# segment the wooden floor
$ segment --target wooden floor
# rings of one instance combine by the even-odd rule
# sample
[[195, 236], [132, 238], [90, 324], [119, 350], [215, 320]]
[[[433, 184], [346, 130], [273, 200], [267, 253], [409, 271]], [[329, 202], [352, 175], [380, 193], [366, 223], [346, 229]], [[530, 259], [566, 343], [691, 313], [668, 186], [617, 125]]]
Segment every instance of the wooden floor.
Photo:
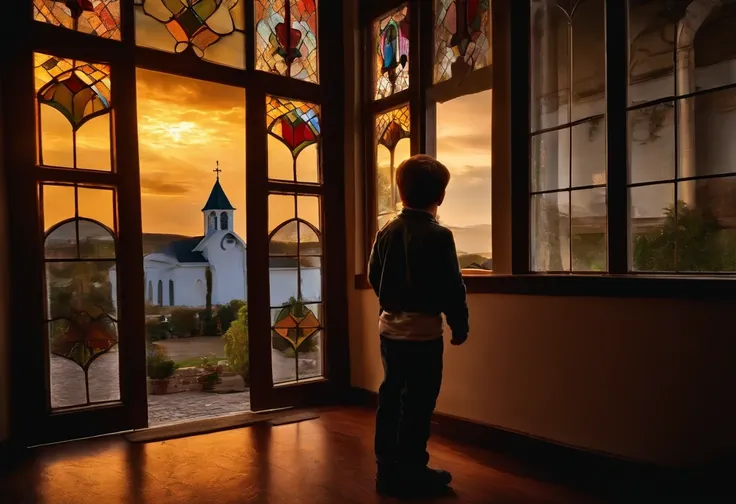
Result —
[[[36, 449], [18, 468], [0, 476], [0, 504], [173, 504], [196, 503], [221, 504], [250, 503], [375, 503], [396, 501], [379, 497], [374, 490], [375, 465], [372, 451], [373, 411], [362, 408], [323, 409], [320, 419], [276, 427], [262, 425], [188, 438], [145, 444], [131, 444], [121, 437], [102, 438]], [[517, 464], [492, 453], [440, 439], [432, 439], [430, 447], [433, 465], [451, 470], [455, 495], [437, 499], [431, 502], [479, 503], [597, 503], [606, 501], [529, 475]]]

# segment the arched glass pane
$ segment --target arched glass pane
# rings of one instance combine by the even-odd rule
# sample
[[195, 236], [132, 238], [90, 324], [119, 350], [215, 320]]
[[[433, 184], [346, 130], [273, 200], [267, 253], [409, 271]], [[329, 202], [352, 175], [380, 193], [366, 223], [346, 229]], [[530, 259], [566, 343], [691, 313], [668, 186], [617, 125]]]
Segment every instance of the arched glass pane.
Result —
[[408, 14], [408, 7], [404, 6], [375, 21], [373, 25], [374, 65], [374, 83], [375, 89], [374, 94], [376, 100], [390, 96], [409, 88], [409, 82], [410, 28]]

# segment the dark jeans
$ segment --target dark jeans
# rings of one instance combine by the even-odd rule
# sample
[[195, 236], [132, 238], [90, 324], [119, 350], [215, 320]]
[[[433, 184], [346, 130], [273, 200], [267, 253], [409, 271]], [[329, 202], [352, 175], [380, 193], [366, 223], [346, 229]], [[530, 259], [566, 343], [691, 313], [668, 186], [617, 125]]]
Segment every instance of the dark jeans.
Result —
[[392, 340], [381, 336], [381, 353], [384, 370], [384, 379], [379, 390], [379, 404], [376, 421], [375, 451], [379, 469], [383, 468], [387, 469], [397, 464], [404, 466], [427, 466], [429, 455], [426, 449], [430, 433], [431, 418], [441, 386], [443, 365], [443, 338], [425, 342]]

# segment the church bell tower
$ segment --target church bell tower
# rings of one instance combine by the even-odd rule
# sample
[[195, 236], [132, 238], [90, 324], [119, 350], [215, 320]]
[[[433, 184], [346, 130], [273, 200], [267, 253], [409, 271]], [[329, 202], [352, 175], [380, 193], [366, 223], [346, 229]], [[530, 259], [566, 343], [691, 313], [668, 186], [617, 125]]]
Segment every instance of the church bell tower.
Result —
[[216, 181], [212, 189], [209, 197], [202, 211], [204, 219], [204, 235], [207, 236], [218, 231], [233, 231], [234, 227], [234, 208], [227, 197], [220, 183], [220, 174], [222, 171], [219, 167], [219, 161], [217, 161], [217, 165], [215, 170], [212, 171], [216, 173]]

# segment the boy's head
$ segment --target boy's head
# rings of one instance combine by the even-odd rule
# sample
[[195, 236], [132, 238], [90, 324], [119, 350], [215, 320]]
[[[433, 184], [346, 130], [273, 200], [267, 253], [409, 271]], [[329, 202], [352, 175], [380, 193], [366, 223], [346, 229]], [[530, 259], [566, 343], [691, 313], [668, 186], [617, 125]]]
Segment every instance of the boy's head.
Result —
[[444, 199], [447, 186], [450, 180], [450, 173], [447, 167], [431, 156], [425, 155], [415, 155], [402, 162], [397, 169], [396, 180], [400, 197], [404, 206], [410, 208], [421, 210], [432, 210], [441, 205]]

